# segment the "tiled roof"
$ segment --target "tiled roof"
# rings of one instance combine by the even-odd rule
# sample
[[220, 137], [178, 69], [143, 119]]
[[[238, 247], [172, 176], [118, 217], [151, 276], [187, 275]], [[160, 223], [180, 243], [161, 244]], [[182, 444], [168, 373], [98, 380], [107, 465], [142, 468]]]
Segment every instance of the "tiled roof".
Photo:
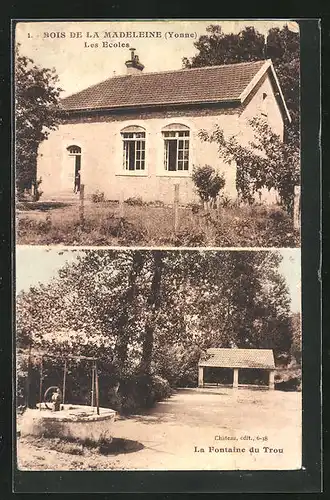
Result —
[[62, 107], [66, 110], [109, 109], [125, 107], [130, 107], [160, 105], [187, 104], [213, 102], [225, 102], [239, 101], [241, 93], [246, 89], [261, 68], [265, 65], [266, 61], [259, 61], [226, 65], [152, 73], [143, 73], [139, 74], [113, 77], [77, 93], [62, 99]]
[[272, 349], [250, 349], [228, 348], [212, 348], [207, 350], [205, 354], [200, 357], [199, 366], [235, 368], [269, 368], [267, 369], [275, 368], [273, 353]]

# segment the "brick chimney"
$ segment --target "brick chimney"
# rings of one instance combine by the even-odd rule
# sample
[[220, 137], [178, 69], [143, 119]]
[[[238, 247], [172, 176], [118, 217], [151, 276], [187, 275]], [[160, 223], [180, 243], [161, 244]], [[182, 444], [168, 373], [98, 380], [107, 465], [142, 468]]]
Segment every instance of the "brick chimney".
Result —
[[125, 64], [127, 68], [127, 75], [132, 75], [141, 74], [144, 68], [144, 65], [139, 61], [139, 57], [135, 53], [136, 48], [132, 48], [130, 49], [131, 53], [131, 59], [125, 62]]

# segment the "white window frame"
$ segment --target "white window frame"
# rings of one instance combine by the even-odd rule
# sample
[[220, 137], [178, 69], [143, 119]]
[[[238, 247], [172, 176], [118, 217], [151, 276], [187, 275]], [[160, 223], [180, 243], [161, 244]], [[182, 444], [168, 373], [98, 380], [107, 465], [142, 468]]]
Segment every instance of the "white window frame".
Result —
[[[146, 131], [143, 127], [139, 126], [128, 126], [121, 130], [120, 134], [122, 141], [122, 166], [119, 175], [138, 176], [147, 176], [146, 148]], [[129, 148], [131, 143], [135, 143], [134, 154], [134, 169], [129, 169]], [[141, 168], [137, 168], [138, 165]]]
[[[190, 128], [184, 125], [174, 124], [163, 128], [162, 133], [163, 146], [164, 150], [163, 165], [163, 175], [168, 176], [186, 177], [190, 175], [191, 149], [191, 132]], [[169, 170], [169, 150], [171, 141], [175, 141], [177, 145], [175, 162], [176, 170]], [[187, 158], [185, 158], [185, 152], [187, 152]], [[182, 140], [182, 147], [180, 147], [180, 143]], [[182, 153], [182, 157], [180, 159], [180, 153]]]

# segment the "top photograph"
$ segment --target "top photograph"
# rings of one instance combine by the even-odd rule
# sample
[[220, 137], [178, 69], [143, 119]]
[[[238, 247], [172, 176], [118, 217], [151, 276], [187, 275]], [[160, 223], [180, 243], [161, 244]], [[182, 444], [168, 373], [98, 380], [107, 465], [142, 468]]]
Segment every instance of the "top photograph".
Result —
[[14, 159], [16, 198], [16, 244], [21, 245], [50, 245], [171, 248], [176, 247], [224, 248], [300, 247], [300, 39], [298, 22], [290, 20], [212, 20], [113, 21], [21, 21], [13, 23], [13, 51]]

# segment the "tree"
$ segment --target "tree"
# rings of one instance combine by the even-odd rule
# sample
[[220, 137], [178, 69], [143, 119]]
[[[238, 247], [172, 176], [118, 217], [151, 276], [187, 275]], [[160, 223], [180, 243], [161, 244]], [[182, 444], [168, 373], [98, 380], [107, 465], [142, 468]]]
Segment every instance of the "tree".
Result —
[[33, 187], [36, 191], [38, 186], [36, 167], [38, 148], [39, 144], [48, 137], [50, 131], [56, 129], [59, 122], [57, 111], [61, 89], [57, 85], [58, 79], [55, 69], [42, 68], [34, 64], [33, 60], [20, 54], [18, 46], [15, 52], [15, 146], [16, 181], [18, 193]]
[[292, 144], [283, 143], [278, 135], [274, 133], [266, 121], [259, 118], [252, 118], [248, 123], [254, 133], [254, 140], [244, 147], [236, 136], [225, 137], [223, 130], [218, 126], [210, 133], [202, 129], [199, 135], [203, 141], [217, 142], [219, 154], [227, 164], [235, 163], [237, 168], [236, 185], [239, 196], [244, 201], [253, 203], [255, 193], [264, 188], [276, 190], [280, 196], [282, 205], [290, 215], [293, 211], [294, 195], [294, 186], [299, 184], [300, 170], [300, 149]]
[[272, 59], [276, 73], [277, 74], [292, 121], [286, 130], [286, 141], [293, 144], [294, 147], [299, 147], [300, 139], [300, 39], [299, 34], [289, 30], [287, 24], [281, 29], [277, 28], [273, 28], [269, 30], [267, 38], [267, 57]]
[[252, 27], [247, 27], [236, 34], [224, 34], [220, 25], [210, 25], [207, 29], [208, 34], [200, 36], [194, 45], [199, 52], [190, 59], [183, 58], [183, 67], [188, 68], [246, 62], [271, 58], [293, 122], [286, 127], [286, 140], [294, 145], [299, 148], [300, 106], [299, 94], [300, 90], [300, 42], [299, 33], [291, 32], [286, 25], [282, 29], [276, 28], [270, 29], [266, 38]]
[[[70, 354], [94, 356], [98, 357], [105, 378], [104, 389], [116, 380], [127, 382], [136, 376], [139, 381], [143, 401], [147, 402], [153, 375], [166, 376], [172, 384], [185, 383], [191, 384], [196, 374], [197, 361], [202, 350], [212, 347], [268, 347], [280, 352], [290, 350], [292, 335], [288, 292], [285, 282], [278, 269], [282, 257], [276, 252], [187, 251], [127, 250], [115, 250], [99, 251], [89, 250], [80, 253], [76, 260], [64, 266], [49, 284], [33, 288], [17, 296], [17, 342], [23, 348], [31, 344], [55, 355], [58, 367], [62, 370], [63, 357]], [[185, 375], [184, 366], [190, 373]], [[79, 363], [75, 369], [79, 371]]]
[[265, 58], [265, 41], [264, 36], [255, 30], [252, 26], [248, 27], [236, 34], [231, 33], [227, 34], [223, 34], [221, 26], [217, 25], [210, 25], [206, 30], [209, 35], [203, 35], [193, 44], [199, 53], [190, 59], [183, 58], [183, 67], [188, 68], [227, 64], [242, 62], [248, 62], [263, 59]]
[[301, 314], [298, 312], [292, 314], [291, 321], [292, 325], [293, 337], [291, 349], [291, 353], [292, 355], [295, 359], [298, 364], [301, 364], [302, 350], [302, 346], [301, 323]]

